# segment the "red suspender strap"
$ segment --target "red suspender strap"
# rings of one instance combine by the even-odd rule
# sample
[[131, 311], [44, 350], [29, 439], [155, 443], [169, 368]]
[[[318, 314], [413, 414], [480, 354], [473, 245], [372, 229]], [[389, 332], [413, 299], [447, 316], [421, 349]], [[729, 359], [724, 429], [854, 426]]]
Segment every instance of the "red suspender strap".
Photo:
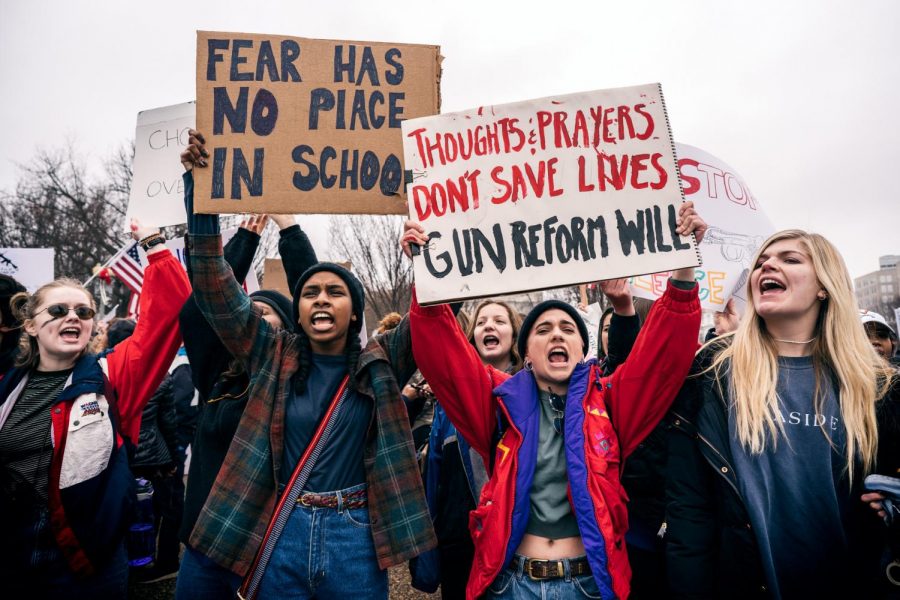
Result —
[[346, 395], [350, 375], [345, 375], [338, 388], [325, 414], [318, 425], [312, 439], [295, 467], [283, 493], [276, 506], [254, 561], [238, 593], [239, 598], [249, 600], [255, 597], [261, 580], [271, 554], [288, 516], [309, 476], [321, 449], [327, 441], [337, 409]]

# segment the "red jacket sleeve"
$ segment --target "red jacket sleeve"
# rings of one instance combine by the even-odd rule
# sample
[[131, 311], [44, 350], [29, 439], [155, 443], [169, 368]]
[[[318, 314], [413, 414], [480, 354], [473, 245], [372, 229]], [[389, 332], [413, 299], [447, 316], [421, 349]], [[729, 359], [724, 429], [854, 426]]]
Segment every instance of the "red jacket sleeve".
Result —
[[414, 289], [410, 311], [410, 323], [414, 358], [420, 371], [453, 424], [466, 441], [488, 462], [490, 458], [493, 434], [496, 427], [496, 400], [493, 393], [493, 387], [509, 377], [483, 364], [474, 348], [464, 336], [448, 304], [425, 307], [418, 305]]
[[180, 263], [168, 250], [148, 255], [149, 264], [146, 268], [139, 303], [139, 318], [134, 334], [119, 344], [106, 358], [108, 378], [116, 394], [121, 423], [122, 433], [136, 443], [139, 436], [141, 415], [144, 407], [165, 376], [181, 343], [181, 335], [178, 323], [179, 311], [191, 292], [185, 271]]
[[679, 289], [673, 285], [668, 285], [665, 294], [655, 302], [628, 358], [606, 382], [607, 404], [620, 445], [622, 458], [627, 457], [656, 426], [670, 407], [689, 370], [698, 345], [697, 341], [700, 324], [700, 306], [697, 286], [690, 290]]

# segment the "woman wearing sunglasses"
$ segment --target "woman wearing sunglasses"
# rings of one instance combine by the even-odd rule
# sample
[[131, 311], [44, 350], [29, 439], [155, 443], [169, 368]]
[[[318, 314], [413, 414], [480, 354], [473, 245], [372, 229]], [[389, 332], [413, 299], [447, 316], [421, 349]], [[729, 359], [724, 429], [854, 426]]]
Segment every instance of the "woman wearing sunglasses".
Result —
[[132, 223], [132, 237], [146, 249], [148, 259], [140, 302], [140, 320], [132, 337], [107, 354], [95, 355], [87, 352], [94, 324], [95, 306], [93, 296], [77, 281], [62, 278], [40, 287], [33, 295], [18, 294], [10, 302], [22, 318], [24, 333], [15, 367], [0, 378], [0, 528], [4, 535], [0, 559], [4, 596], [15, 597], [120, 598], [126, 597], [128, 568], [124, 542], [135, 482], [128, 465], [125, 440], [137, 441], [143, 406], [162, 380], [180, 344], [177, 316], [190, 290], [182, 266], [166, 248], [159, 232]]
[[[595, 359], [584, 361], [588, 345], [587, 328], [573, 307], [558, 301], [542, 302], [524, 319], [517, 343], [525, 368], [512, 377], [484, 364], [457, 326], [448, 306], [421, 307], [413, 300], [410, 319], [415, 360], [455, 426], [490, 467], [491, 476], [469, 521], [476, 552], [467, 587], [467, 597], [491, 596], [509, 598], [541, 596], [625, 598], [629, 595], [630, 573], [624, 540], [627, 524], [624, 492], [620, 483], [620, 465], [663, 416], [689, 368], [697, 342], [701, 314], [693, 268], [676, 270], [665, 294], [656, 303], [627, 360], [611, 377], [603, 377]], [[707, 227], [688, 201], [681, 206], [677, 233], [701, 239]], [[428, 241], [420, 225], [408, 221], [402, 244], [408, 253], [409, 244]]]

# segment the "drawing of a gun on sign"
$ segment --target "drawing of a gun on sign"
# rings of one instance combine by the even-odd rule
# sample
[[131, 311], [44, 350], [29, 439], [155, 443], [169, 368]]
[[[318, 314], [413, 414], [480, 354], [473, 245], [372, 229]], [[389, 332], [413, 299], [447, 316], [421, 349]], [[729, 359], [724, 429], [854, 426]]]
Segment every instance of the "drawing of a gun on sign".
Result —
[[742, 234], [727, 231], [717, 227], [710, 226], [703, 242], [704, 245], [719, 245], [722, 256], [728, 261], [748, 264], [757, 250], [765, 239], [763, 236]]
[[11, 259], [1, 252], [0, 253], [0, 274], [11, 276], [13, 276], [18, 272], [19, 268]]

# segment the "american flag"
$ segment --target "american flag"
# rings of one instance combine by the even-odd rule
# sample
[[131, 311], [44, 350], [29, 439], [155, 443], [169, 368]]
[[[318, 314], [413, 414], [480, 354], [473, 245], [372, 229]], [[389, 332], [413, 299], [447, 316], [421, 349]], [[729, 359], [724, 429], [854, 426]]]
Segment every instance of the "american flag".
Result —
[[121, 251], [113, 258], [109, 265], [114, 271], [119, 280], [131, 290], [135, 295], [139, 295], [142, 289], [144, 268], [138, 248], [138, 242], [133, 242], [132, 244]]
[[132, 292], [129, 300], [126, 318], [137, 320], [140, 314], [139, 305], [140, 295], [136, 293]]

